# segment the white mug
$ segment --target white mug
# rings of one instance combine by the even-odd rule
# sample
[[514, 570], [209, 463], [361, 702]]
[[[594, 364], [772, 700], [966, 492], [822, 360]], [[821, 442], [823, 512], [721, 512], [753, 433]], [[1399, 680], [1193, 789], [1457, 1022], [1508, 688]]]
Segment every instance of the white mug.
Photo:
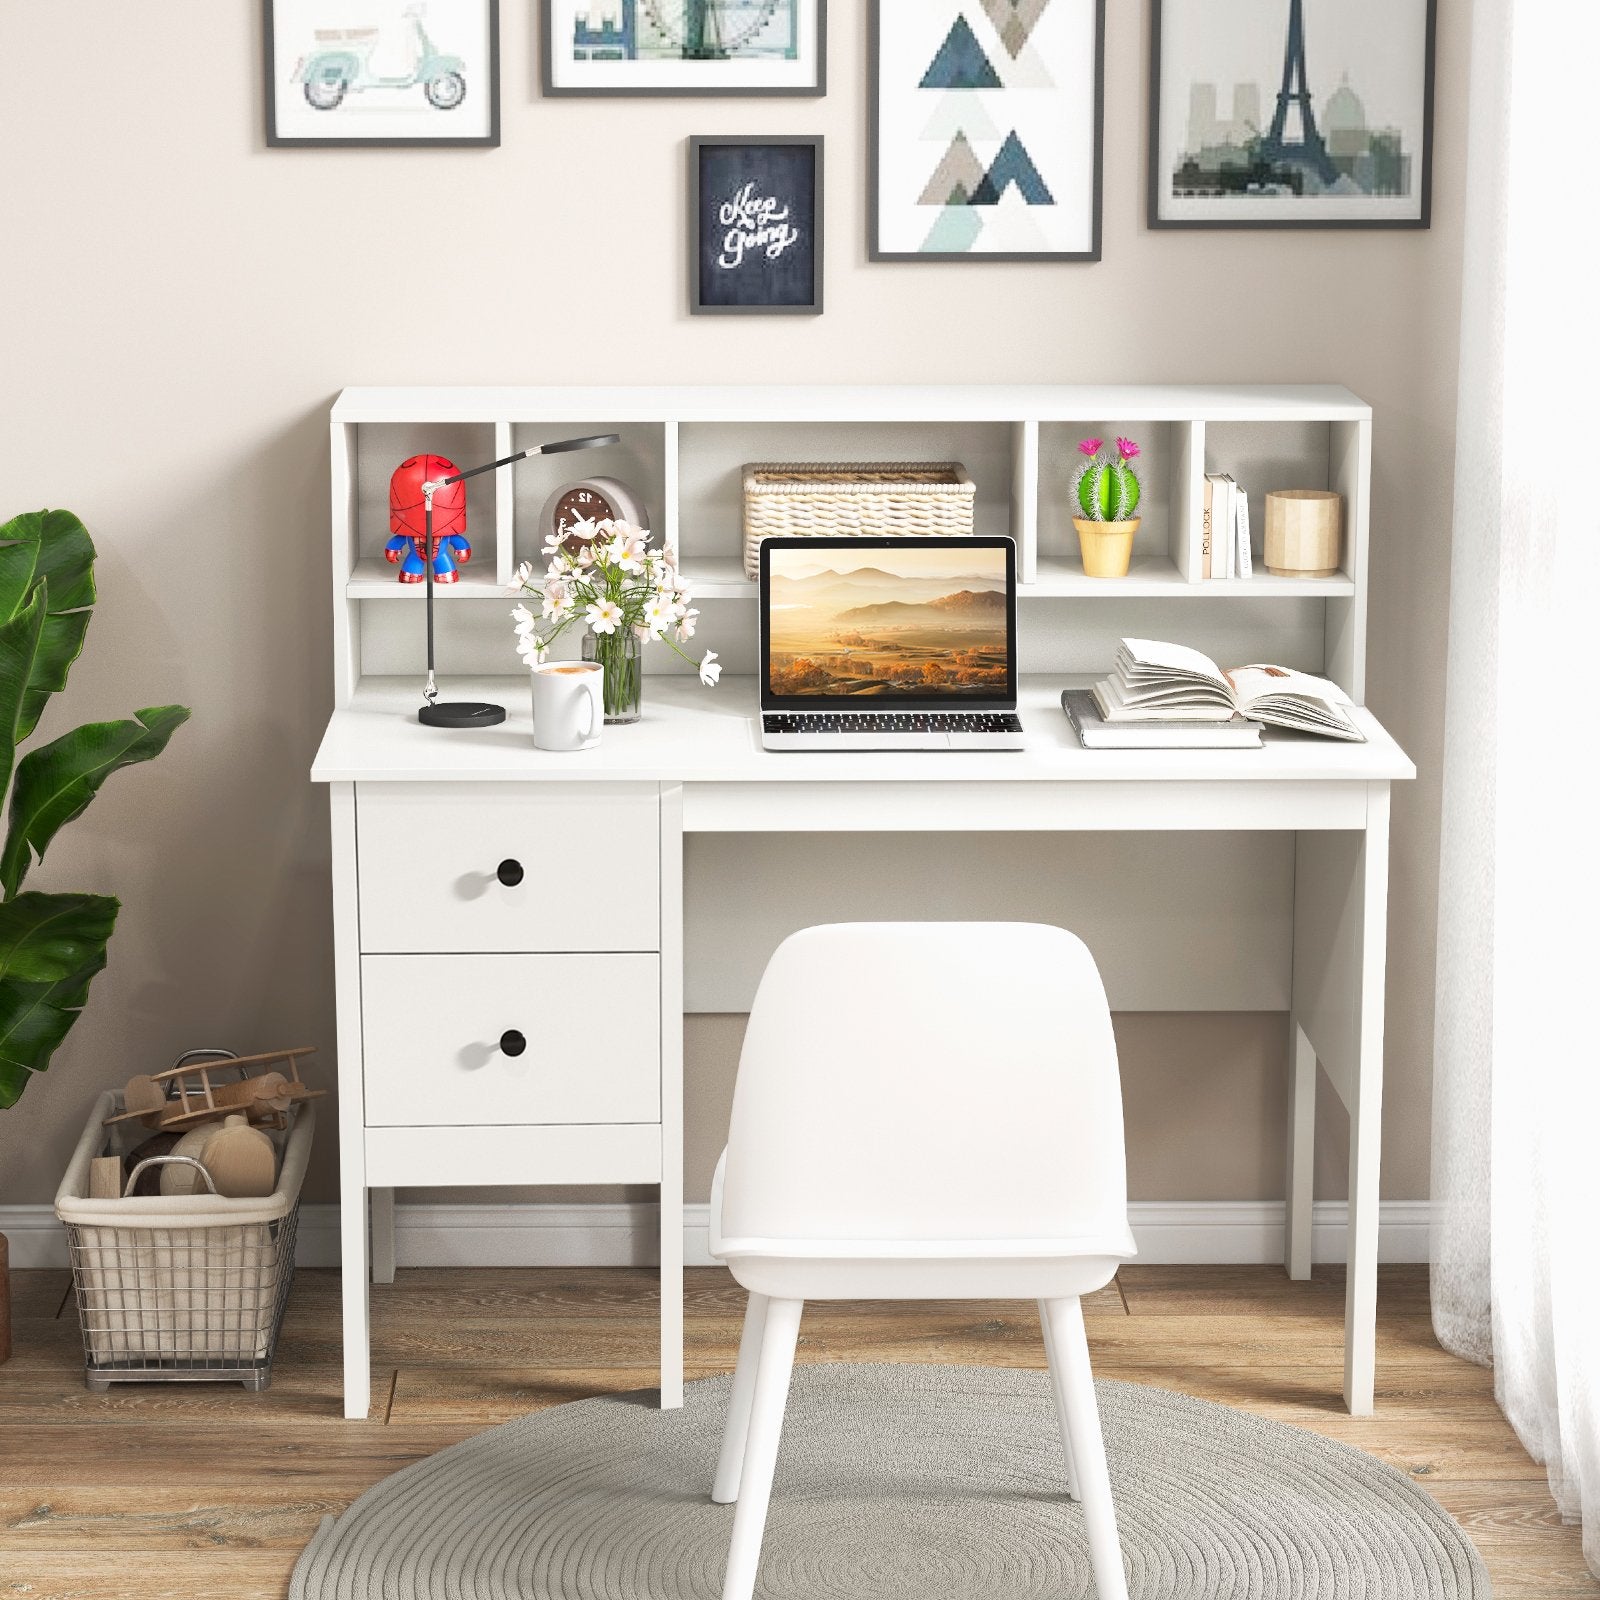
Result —
[[599, 663], [565, 661], [548, 663], [531, 668], [534, 744], [549, 751], [578, 751], [598, 746], [603, 725], [602, 686], [603, 669]]

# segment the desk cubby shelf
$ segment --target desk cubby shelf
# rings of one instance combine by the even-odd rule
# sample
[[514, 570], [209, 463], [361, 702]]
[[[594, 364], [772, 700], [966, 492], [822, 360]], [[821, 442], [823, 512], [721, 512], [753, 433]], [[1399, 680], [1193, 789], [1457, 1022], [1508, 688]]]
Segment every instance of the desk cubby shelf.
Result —
[[[401, 586], [385, 560], [388, 474], [406, 455], [430, 448], [468, 467], [551, 436], [620, 431], [621, 446], [593, 455], [537, 459], [469, 483], [468, 512], [474, 558], [457, 584], [436, 593], [451, 606], [440, 632], [455, 644], [505, 627], [492, 608], [458, 608], [475, 599], [507, 604], [503, 588], [519, 561], [538, 557], [540, 511], [556, 485], [587, 474], [619, 477], [643, 495], [659, 536], [676, 549], [697, 596], [719, 620], [718, 642], [752, 633], [755, 586], [744, 577], [740, 555], [740, 468], [747, 460], [961, 459], [978, 485], [976, 529], [1017, 539], [1024, 630], [1091, 638], [1163, 629], [1219, 650], [1270, 650], [1335, 678], [1357, 699], [1363, 698], [1371, 429], [1371, 408], [1344, 388], [1329, 386], [1023, 386], [976, 387], [356, 388], [344, 390], [331, 412], [333, 552], [339, 704], [345, 706], [362, 676], [406, 669], [421, 586]], [[1143, 521], [1128, 577], [1108, 580], [1083, 575], [1071, 521], [1071, 485], [1079, 438], [1130, 434], [1143, 444]], [[1343, 569], [1326, 579], [1275, 578], [1259, 568], [1265, 491], [1285, 487], [1333, 488], [1346, 500]], [[1242, 581], [1199, 577], [1204, 473], [1230, 471], [1250, 495], [1258, 575]], [[1202, 601], [1208, 622], [1171, 623], [1165, 603]]]

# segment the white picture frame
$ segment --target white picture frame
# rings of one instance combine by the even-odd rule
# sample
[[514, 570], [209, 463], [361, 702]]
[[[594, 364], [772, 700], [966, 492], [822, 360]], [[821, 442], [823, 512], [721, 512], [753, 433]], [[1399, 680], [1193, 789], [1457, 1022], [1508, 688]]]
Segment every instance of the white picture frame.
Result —
[[1104, 0], [873, 0], [869, 27], [869, 258], [874, 261], [1099, 261], [1101, 254]]

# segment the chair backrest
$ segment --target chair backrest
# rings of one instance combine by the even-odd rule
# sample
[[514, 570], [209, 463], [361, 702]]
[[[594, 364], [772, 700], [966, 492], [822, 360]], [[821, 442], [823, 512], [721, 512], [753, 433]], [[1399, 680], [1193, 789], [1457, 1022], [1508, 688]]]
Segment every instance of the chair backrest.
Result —
[[1093, 959], [1079, 938], [1057, 927], [1022, 923], [845, 923], [805, 929], [782, 942], [763, 975], [749, 1019], [733, 1102], [722, 1199], [721, 1234], [726, 1238], [908, 1241], [1094, 1239], [1123, 1236], [1127, 1225], [1125, 1160], [1119, 1074], [1107, 1000]]

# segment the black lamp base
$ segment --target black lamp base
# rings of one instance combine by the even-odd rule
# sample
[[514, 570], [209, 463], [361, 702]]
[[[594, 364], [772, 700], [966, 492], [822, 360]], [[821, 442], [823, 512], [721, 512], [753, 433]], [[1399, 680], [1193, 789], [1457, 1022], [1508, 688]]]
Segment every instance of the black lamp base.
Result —
[[418, 710], [418, 721], [426, 726], [457, 729], [474, 729], [490, 727], [505, 722], [506, 710], [499, 705], [477, 702], [442, 702], [426, 704]]

